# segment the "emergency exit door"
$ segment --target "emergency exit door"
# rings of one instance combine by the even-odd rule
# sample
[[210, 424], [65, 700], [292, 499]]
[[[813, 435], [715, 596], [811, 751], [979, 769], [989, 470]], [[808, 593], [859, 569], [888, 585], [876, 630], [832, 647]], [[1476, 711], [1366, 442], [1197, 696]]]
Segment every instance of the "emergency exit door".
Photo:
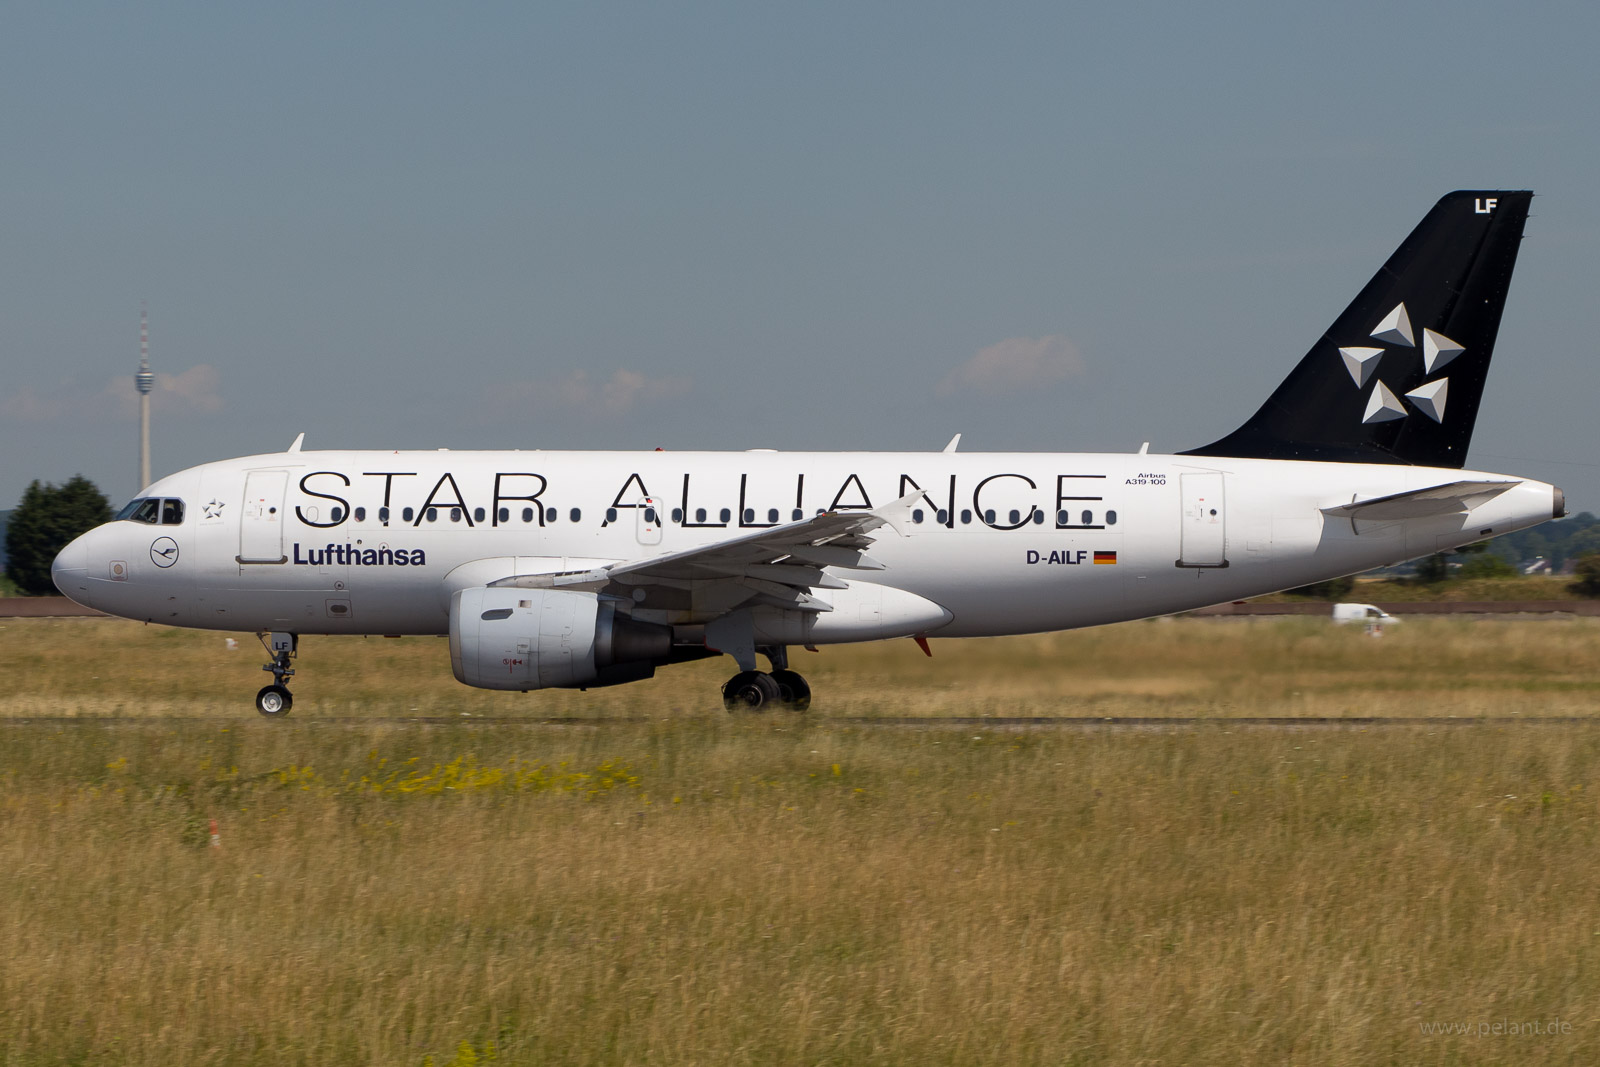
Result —
[[1220, 472], [1198, 472], [1180, 474], [1180, 489], [1182, 500], [1182, 517], [1180, 537], [1180, 558], [1176, 561], [1179, 567], [1228, 567], [1226, 552], [1224, 490], [1224, 475]]
[[662, 518], [659, 501], [652, 497], [642, 497], [635, 506], [637, 540], [642, 545], [659, 545], [662, 540]]

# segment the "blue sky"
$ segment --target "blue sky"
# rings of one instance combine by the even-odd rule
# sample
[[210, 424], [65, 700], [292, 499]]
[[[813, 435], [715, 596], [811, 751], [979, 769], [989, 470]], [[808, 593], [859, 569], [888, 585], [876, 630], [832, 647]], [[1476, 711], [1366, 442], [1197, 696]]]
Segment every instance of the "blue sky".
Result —
[[211, 459], [281, 449], [303, 429], [309, 447], [938, 448], [958, 430], [972, 450], [1173, 450], [1213, 441], [1247, 418], [1440, 194], [1455, 188], [1534, 188], [1536, 199], [1470, 457], [1472, 465], [1561, 483], [1575, 507], [1600, 510], [1600, 461], [1593, 450], [1600, 302], [1593, 298], [1600, 233], [1599, 9], [1582, 4], [1103, 5], [839, 4], [79, 5], [11, 3], [0, 10], [0, 214], [1, 508], [33, 478], [60, 481], [82, 471], [120, 502], [137, 490], [133, 393], [140, 302], [148, 303], [157, 394], [153, 462], [157, 475]]

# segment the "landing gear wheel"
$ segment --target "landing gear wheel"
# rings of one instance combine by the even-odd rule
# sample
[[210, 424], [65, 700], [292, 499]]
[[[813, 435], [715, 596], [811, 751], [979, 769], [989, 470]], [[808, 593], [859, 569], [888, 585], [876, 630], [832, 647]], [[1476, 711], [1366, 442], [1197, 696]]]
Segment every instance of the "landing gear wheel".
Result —
[[772, 676], [758, 671], [744, 671], [731, 678], [723, 687], [724, 706], [731, 711], [757, 711], [770, 704], [775, 703], [780, 699], [780, 688]]
[[803, 711], [808, 709], [811, 699], [811, 691], [808, 683], [799, 673], [786, 669], [772, 671], [770, 677], [778, 685], [780, 702], [791, 710]]
[[280, 685], [274, 684], [263, 687], [256, 696], [256, 707], [264, 717], [275, 718], [286, 716], [292, 707], [292, 695], [288, 689]]

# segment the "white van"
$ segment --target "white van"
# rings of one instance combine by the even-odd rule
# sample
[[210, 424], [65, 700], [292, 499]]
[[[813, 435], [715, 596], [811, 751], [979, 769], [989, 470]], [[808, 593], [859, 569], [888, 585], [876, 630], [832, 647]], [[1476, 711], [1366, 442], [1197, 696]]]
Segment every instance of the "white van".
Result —
[[1376, 624], [1382, 625], [1402, 621], [1398, 617], [1390, 614], [1373, 605], [1357, 603], [1335, 603], [1332, 609], [1332, 621], [1337, 624], [1357, 623]]

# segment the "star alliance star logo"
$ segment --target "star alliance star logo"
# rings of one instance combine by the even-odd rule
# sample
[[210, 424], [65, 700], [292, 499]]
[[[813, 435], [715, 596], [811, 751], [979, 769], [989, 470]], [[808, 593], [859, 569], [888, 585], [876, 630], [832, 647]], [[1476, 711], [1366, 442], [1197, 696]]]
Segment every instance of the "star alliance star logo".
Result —
[[[1361, 421], [1368, 425], [1406, 418], [1409, 412], [1405, 403], [1382, 380], [1375, 382]], [[1359, 390], [1367, 385], [1387, 349], [1380, 347], [1353, 346], [1338, 348], [1342, 363]], [[1426, 383], [1403, 394], [1417, 411], [1442, 424], [1448, 392], [1448, 377], [1442, 377]], [[1398, 346], [1416, 348], [1415, 337], [1406, 307], [1402, 301], [1384, 318], [1369, 335], [1375, 340]], [[1465, 352], [1463, 347], [1444, 335], [1425, 327], [1422, 346], [1425, 374], [1433, 374]]]
[[213, 499], [202, 506], [203, 515], [205, 519], [216, 519], [221, 517], [224, 506], [223, 502]]

